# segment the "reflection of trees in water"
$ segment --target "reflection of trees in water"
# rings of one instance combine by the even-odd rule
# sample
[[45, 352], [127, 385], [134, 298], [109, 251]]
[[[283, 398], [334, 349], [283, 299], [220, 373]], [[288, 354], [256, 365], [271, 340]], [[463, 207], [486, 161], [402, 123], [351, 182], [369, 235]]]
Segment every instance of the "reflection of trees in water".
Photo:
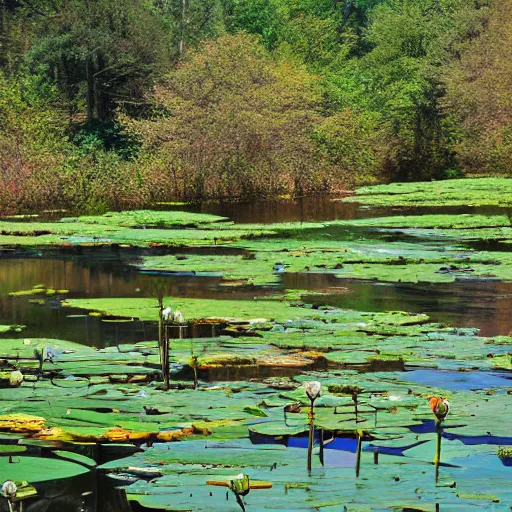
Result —
[[[25, 338], [48, 338], [65, 339], [99, 347], [123, 342], [142, 341], [156, 338], [156, 322], [133, 322], [129, 324], [108, 324], [97, 318], [68, 318], [68, 315], [84, 314], [84, 311], [70, 308], [61, 308], [60, 299], [70, 297], [155, 297], [152, 287], [153, 276], [140, 274], [121, 260], [110, 261], [91, 258], [71, 260], [29, 258], [7, 259], [0, 262], [0, 324], [23, 324], [28, 327], [18, 336]], [[234, 294], [230, 289], [221, 290], [218, 286], [221, 280], [219, 277], [173, 277], [161, 277], [165, 284], [165, 294], [169, 296], [179, 296], [195, 298], [219, 298], [219, 294], [229, 294], [229, 299], [252, 299], [256, 293], [253, 289], [243, 290]], [[29, 290], [37, 285], [42, 285], [55, 290], [70, 290], [69, 295], [51, 295], [39, 294], [32, 296], [9, 297], [7, 292]], [[33, 298], [44, 300], [44, 305], [30, 303]], [[9, 337], [16, 336], [10, 332]]]
[[439, 322], [458, 327], [480, 328], [483, 336], [505, 335], [512, 331], [512, 290], [509, 284], [504, 282], [466, 279], [453, 283], [424, 283], [418, 284], [373, 282], [354, 279], [340, 279], [332, 274], [299, 274], [288, 273], [283, 275], [284, 286], [289, 289], [319, 290], [328, 293], [328, 296], [304, 296], [305, 301], [319, 304], [363, 311], [388, 311], [397, 310], [428, 314], [433, 322]]
[[268, 223], [291, 222], [304, 222], [327, 221], [339, 219], [351, 219], [356, 218], [358, 205], [354, 203], [344, 203], [331, 200], [332, 196], [316, 196], [311, 197], [302, 197], [295, 199], [243, 203], [243, 208], [240, 204], [226, 203], [221, 203], [205, 206], [205, 211], [229, 217], [237, 223]]

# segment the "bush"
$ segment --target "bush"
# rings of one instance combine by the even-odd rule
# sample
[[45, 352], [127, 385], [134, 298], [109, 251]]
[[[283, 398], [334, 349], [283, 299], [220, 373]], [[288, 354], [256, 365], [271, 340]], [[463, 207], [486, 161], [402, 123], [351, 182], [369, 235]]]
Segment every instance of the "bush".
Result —
[[317, 149], [311, 137], [313, 128], [320, 118], [317, 111], [320, 101], [316, 78], [295, 64], [273, 59], [253, 35], [239, 34], [235, 36], [226, 36], [204, 43], [199, 51], [191, 52], [179, 68], [155, 89], [154, 99], [158, 106], [157, 112], [152, 120], [133, 124], [134, 128], [144, 139], [144, 153], [156, 155], [147, 162], [150, 169], [167, 177], [170, 195], [189, 200], [208, 198], [224, 198], [237, 199], [274, 196], [284, 193], [302, 194], [330, 190], [336, 177], [329, 163]]

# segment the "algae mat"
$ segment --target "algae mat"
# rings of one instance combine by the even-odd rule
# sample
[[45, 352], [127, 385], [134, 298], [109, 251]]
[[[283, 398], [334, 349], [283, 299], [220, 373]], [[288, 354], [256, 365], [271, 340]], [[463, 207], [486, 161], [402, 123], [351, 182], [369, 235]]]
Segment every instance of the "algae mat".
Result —
[[358, 189], [355, 195], [343, 200], [347, 202], [357, 202], [379, 206], [482, 206], [510, 206], [512, 202], [512, 178], [481, 178], [459, 179], [427, 182], [397, 183], [387, 185], [380, 185], [365, 187]]

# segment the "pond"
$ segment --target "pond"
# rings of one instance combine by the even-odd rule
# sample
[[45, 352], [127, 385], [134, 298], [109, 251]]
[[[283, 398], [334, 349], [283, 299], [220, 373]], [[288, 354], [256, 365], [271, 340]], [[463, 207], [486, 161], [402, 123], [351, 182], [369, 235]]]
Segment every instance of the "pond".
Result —
[[454, 215], [467, 213], [488, 215], [507, 214], [512, 210], [508, 207], [480, 206], [456, 206], [424, 207], [420, 206], [406, 207], [370, 207], [352, 202], [336, 201], [343, 196], [314, 196], [291, 199], [283, 199], [276, 201], [257, 201], [242, 203], [221, 203], [212, 201], [190, 205], [180, 205], [170, 206], [165, 204], [155, 205], [155, 209], [186, 211], [219, 215], [228, 217], [236, 223], [261, 223], [298, 222], [313, 222], [349, 219], [360, 219], [393, 215], [425, 215], [433, 213]]
[[[343, 276], [327, 264], [311, 270], [309, 258], [354, 253], [369, 265], [396, 264], [392, 258], [428, 259], [436, 273], [452, 252], [474, 266], [493, 258], [469, 245], [407, 238], [366, 225], [310, 226], [299, 232], [282, 232], [270, 225], [289, 222], [313, 223], [404, 216], [508, 215], [508, 207], [376, 208], [318, 198], [235, 205], [210, 203], [171, 209], [227, 216], [238, 226], [257, 224], [258, 234], [240, 235], [233, 229], [224, 241], [140, 244], [63, 243], [59, 246], [5, 244], [0, 255], [0, 327], [12, 327], [0, 335], [4, 370], [22, 369], [27, 379], [19, 388], [0, 387], [0, 403], [8, 416], [20, 411], [29, 418], [0, 418], [0, 477], [8, 474], [18, 481], [32, 470], [38, 498], [27, 500], [24, 511], [124, 512], [154, 510], [229, 512], [241, 509], [228, 491], [204, 484], [243, 472], [260, 482], [273, 481], [272, 489], [246, 495], [247, 511], [267, 510], [270, 502], [279, 510], [341, 510], [345, 509], [413, 510], [417, 500], [476, 510], [508, 501], [510, 492], [504, 483], [511, 474], [506, 450], [501, 458], [495, 447], [512, 445], [507, 426], [512, 417], [512, 376], [507, 358], [512, 344], [512, 289], [509, 282], [484, 274], [464, 274], [445, 282], [388, 282]], [[184, 301], [187, 318], [202, 319], [195, 328], [175, 329], [171, 334], [172, 387], [166, 395], [155, 376], [159, 369], [156, 279], [174, 302]], [[451, 398], [453, 411], [443, 433], [442, 482], [437, 482], [431, 462], [435, 447], [435, 427], [427, 400], [434, 393]], [[317, 403], [314, 471], [305, 472], [308, 408], [301, 383], [308, 379], [322, 381], [323, 392]], [[490, 462], [496, 477], [489, 493], [480, 492], [478, 472]], [[319, 464], [318, 431], [333, 433]], [[60, 480], [53, 484], [41, 477], [43, 464], [53, 467]], [[165, 267], [167, 256], [175, 263], [187, 260], [192, 267]], [[115, 299], [98, 308], [81, 306], [101, 299]], [[51, 357], [37, 364], [37, 351], [50, 350]], [[254, 271], [261, 279], [252, 280], [240, 265]], [[195, 303], [209, 312], [203, 316], [192, 308]], [[307, 260], [299, 272], [292, 259]], [[205, 323], [213, 315], [221, 328]], [[0, 512], [8, 511], [7, 503], [0, 498]], [[262, 224], [276, 230], [264, 234]], [[503, 251], [500, 264], [509, 264]], [[158, 205], [162, 213], [172, 207]]]

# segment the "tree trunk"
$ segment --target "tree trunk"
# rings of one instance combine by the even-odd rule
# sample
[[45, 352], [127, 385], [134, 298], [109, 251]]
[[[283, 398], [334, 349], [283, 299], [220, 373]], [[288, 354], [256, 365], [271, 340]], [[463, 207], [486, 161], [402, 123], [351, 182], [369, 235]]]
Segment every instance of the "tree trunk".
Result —
[[182, 57], [185, 51], [185, 33], [187, 9], [187, 0], [182, 0], [182, 5], [181, 28], [181, 36], [179, 46], [179, 51], [180, 57]]
[[94, 68], [93, 63], [89, 60], [86, 65], [87, 87], [87, 121], [90, 122], [95, 118], [95, 102], [94, 79]]

